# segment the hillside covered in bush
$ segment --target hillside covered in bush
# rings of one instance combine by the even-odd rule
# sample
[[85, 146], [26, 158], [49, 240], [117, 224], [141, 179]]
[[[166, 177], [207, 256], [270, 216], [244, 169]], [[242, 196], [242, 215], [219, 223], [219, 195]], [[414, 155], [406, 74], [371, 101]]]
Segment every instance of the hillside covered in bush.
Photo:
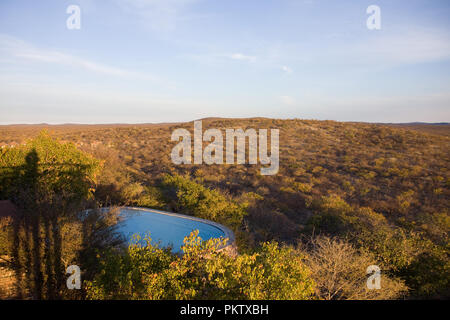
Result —
[[[214, 128], [224, 130], [228, 128], [280, 129], [280, 169], [277, 175], [261, 176], [259, 165], [174, 165], [169, 156], [175, 143], [169, 140], [174, 129], [183, 128], [193, 132], [193, 123], [146, 125], [130, 125], [0, 126], [0, 145], [5, 145], [4, 150], [23, 144], [30, 138], [36, 137], [44, 127], [48, 127], [51, 136], [63, 142], [71, 142], [80, 150], [99, 160], [100, 167], [92, 184], [92, 196], [99, 206], [128, 205], [158, 208], [194, 215], [226, 224], [235, 230], [241, 259], [233, 263], [221, 255], [217, 263], [227, 265], [231, 274], [238, 264], [265, 254], [271, 250], [273, 255], [298, 255], [310, 271], [302, 270], [300, 276], [304, 278], [311, 274], [314, 282], [302, 282], [306, 287], [297, 297], [311, 297], [314, 289], [319, 298], [368, 298], [346, 283], [347, 291], [333, 292], [333, 287], [321, 280], [333, 277], [323, 266], [319, 252], [330, 255], [342, 252], [332, 259], [342, 262], [343, 274], [359, 270], [354, 261], [364, 261], [378, 264], [389, 278], [393, 294], [380, 297], [396, 298], [407, 288], [409, 297], [448, 297], [450, 274], [449, 250], [450, 142], [448, 125], [431, 132], [422, 132], [418, 129], [375, 124], [304, 120], [279, 120], [257, 118], [253, 119], [203, 119], [203, 130]], [[173, 256], [164, 256], [162, 250], [157, 259], [163, 264], [166, 276], [160, 283], [169, 286], [180, 265], [195, 262], [179, 260]], [[93, 276], [89, 293], [94, 297], [108, 297], [116, 291], [101, 278]], [[221, 283], [232, 293], [241, 284], [247, 295], [259, 295], [251, 287], [262, 283], [243, 277], [239, 283]], [[146, 253], [133, 246], [127, 254], [142, 255], [146, 260]], [[289, 247], [291, 251], [275, 251], [274, 243]], [[102, 264], [121, 263], [106, 257]], [[159, 292], [155, 282], [151, 282], [155, 296]], [[168, 298], [179, 297], [174, 291]], [[259, 264], [268, 265], [266, 259]], [[205, 274], [210, 274], [211, 270], [204, 270]], [[88, 158], [78, 157], [81, 162]]]

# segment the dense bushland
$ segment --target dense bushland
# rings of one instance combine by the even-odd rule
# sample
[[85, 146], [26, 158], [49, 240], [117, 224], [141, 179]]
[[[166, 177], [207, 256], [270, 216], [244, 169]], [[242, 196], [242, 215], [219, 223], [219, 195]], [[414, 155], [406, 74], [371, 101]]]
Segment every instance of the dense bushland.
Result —
[[[449, 202], [450, 178], [449, 174], [450, 140], [447, 133], [440, 135], [410, 130], [383, 125], [326, 121], [254, 119], [208, 119], [203, 121], [204, 130], [211, 128], [280, 128], [280, 172], [275, 176], [261, 176], [257, 165], [173, 165], [169, 158], [174, 142], [170, 141], [171, 131], [181, 127], [193, 131], [193, 123], [159, 125], [87, 126], [51, 127], [52, 135], [64, 141], [73, 143], [81, 150], [101, 160], [104, 165], [96, 178], [93, 193], [96, 202], [101, 205], [131, 205], [167, 209], [215, 220], [232, 227], [236, 232], [241, 253], [251, 255], [258, 251], [261, 243], [275, 241], [281, 244], [294, 246], [299, 243], [309, 243], [311, 238], [323, 236], [345, 243], [346, 251], [355, 250], [347, 257], [367, 257], [360, 261], [374, 261], [396, 284], [391, 298], [399, 296], [402, 281], [408, 288], [408, 296], [435, 297], [447, 297], [450, 275], [448, 234], [450, 229]], [[29, 127], [0, 127], [2, 143], [22, 143], [26, 137], [37, 135], [41, 128]], [[334, 294], [334, 298], [358, 297], [375, 298], [355, 292]], [[316, 281], [315, 293], [322, 298], [329, 297], [320, 281]], [[307, 246], [304, 256], [311, 250], [315, 246]], [[323, 269], [320, 274], [327, 274]]]

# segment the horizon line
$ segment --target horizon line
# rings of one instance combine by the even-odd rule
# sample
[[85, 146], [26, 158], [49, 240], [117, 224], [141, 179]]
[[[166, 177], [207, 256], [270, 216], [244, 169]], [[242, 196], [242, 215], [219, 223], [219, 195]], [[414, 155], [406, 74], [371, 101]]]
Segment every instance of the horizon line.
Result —
[[399, 122], [381, 122], [377, 121], [375, 122], [367, 121], [347, 120], [343, 121], [330, 119], [324, 119], [288, 118], [251, 117], [206, 117], [187, 121], [161, 122], [109, 122], [87, 123], [72, 122], [50, 123], [43, 122], [39, 123], [0, 123], [0, 126], [78, 126], [85, 126], [108, 125], [118, 126], [137, 125], [158, 125], [177, 124], [188, 123], [196, 121], [211, 120], [252, 120], [256, 119], [277, 120], [294, 120], [317, 121], [329, 121], [347, 123], [360, 123], [377, 124], [400, 125], [450, 125], [450, 122], [431, 122], [421, 121]]

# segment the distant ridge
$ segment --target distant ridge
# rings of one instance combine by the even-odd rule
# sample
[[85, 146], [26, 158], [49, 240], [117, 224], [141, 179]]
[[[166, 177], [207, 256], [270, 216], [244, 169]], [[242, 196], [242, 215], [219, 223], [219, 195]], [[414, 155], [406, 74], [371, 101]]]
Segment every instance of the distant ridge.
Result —
[[157, 128], [172, 127], [177, 125], [190, 124], [194, 121], [199, 120], [203, 121], [207, 124], [216, 121], [266, 121], [270, 120], [281, 121], [297, 120], [304, 121], [312, 121], [325, 122], [329, 121], [334, 122], [339, 122], [349, 124], [362, 125], [366, 124], [370, 125], [383, 126], [407, 130], [412, 130], [428, 134], [450, 137], [450, 122], [438, 122], [434, 123], [420, 122], [398, 123], [379, 123], [363, 122], [345, 121], [325, 120], [303, 119], [298, 118], [290, 119], [277, 119], [265, 117], [232, 118], [222, 117], [206, 117], [204, 118], [181, 122], [142, 123], [117, 123], [91, 124], [73, 123], [51, 124], [46, 123], [32, 124], [14, 124], [0, 125], [0, 129], [5, 130], [12, 130], [16, 129], [23, 130], [23, 132], [38, 132], [43, 129], [56, 130], [60, 130], [64, 131], [68, 130], [87, 131], [109, 128], [128, 128], [132, 127], [139, 128]]
[[379, 125], [386, 125], [391, 127], [400, 128], [404, 129], [411, 130], [432, 134], [440, 135], [450, 137], [450, 123], [446, 122], [435, 123], [415, 122], [410, 123], [402, 123], [382, 124]]
[[348, 123], [361, 123], [385, 125], [404, 126], [424, 125], [435, 126], [446, 126], [450, 125], [450, 122], [407, 122], [401, 123], [379, 122], [351, 121], [323, 120], [313, 119], [291, 118], [280, 118], [258, 117], [235, 117], [237, 118], [229, 117], [204, 117], [206, 118], [195, 119], [186, 121], [164, 122], [157, 122], [135, 123], [59, 123], [55, 124], [43, 123], [26, 123], [4, 124], [0, 124], [0, 127], [15, 126], [15, 127], [26, 126], [46, 127], [65, 126], [135, 126], [146, 126], [153, 125], [157, 126], [164, 125], [169, 125], [181, 123], [187, 123], [200, 120], [203, 121], [228, 120], [303, 120], [326, 121], [332, 121]]
[[450, 125], [450, 123], [448, 122], [429, 123], [427, 122], [411, 122], [409, 123], [385, 123], [383, 124], [396, 125]]

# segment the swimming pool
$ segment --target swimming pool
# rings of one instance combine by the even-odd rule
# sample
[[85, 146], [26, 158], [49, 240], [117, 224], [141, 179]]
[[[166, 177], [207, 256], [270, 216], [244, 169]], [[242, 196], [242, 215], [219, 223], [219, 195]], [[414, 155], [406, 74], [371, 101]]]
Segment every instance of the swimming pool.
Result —
[[204, 240], [223, 237], [229, 239], [227, 245], [231, 244], [234, 240], [234, 236], [231, 230], [220, 224], [210, 221], [189, 216], [167, 212], [152, 209], [125, 207], [120, 208], [120, 213], [125, 219], [119, 224], [118, 229], [129, 241], [134, 234], [138, 234], [142, 237], [149, 232], [153, 243], [160, 242], [161, 246], [165, 247], [171, 245], [174, 252], [181, 252], [181, 248], [185, 237], [195, 230], [199, 230], [199, 236]]

